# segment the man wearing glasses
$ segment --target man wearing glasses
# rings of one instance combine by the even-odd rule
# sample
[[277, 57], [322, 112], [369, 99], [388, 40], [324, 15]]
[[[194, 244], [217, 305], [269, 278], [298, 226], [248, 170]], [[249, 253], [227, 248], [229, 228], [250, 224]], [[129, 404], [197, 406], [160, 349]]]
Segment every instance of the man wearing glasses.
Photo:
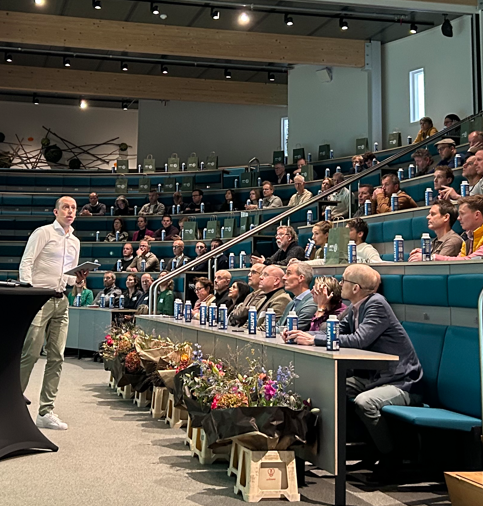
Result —
[[166, 270], [171, 271], [176, 269], [184, 265], [191, 260], [184, 253], [184, 248], [185, 246], [183, 240], [175, 240], [173, 243], [173, 251], [174, 257], [169, 260], [166, 265]]
[[266, 265], [281, 265], [286, 266], [290, 261], [293, 258], [303, 261], [305, 259], [304, 254], [304, 249], [297, 244], [298, 237], [293, 227], [289, 226], [279, 226], [277, 229], [276, 242], [279, 249], [270, 257], [266, 258], [263, 256], [257, 257], [259, 256], [251, 255], [251, 260], [252, 264], [258, 263], [262, 263]]
[[[385, 298], [376, 292], [380, 283], [380, 274], [367, 265], [361, 264], [354, 264], [345, 269], [341, 282], [342, 288], [342, 298], [352, 302], [340, 323], [339, 336], [341, 348], [354, 348], [399, 356], [399, 361], [390, 363], [386, 369], [375, 371], [353, 371], [354, 375], [347, 378], [346, 389], [347, 396], [354, 399], [355, 410], [368, 430], [378, 453], [374, 460], [390, 455], [393, 450], [393, 442], [385, 420], [381, 415], [381, 408], [386, 405], [415, 405], [421, 402], [423, 371], [410, 339]], [[297, 331], [285, 331], [282, 336], [286, 342], [289, 338], [300, 345], [309, 345], [326, 346], [326, 336], [319, 332], [305, 332]]]

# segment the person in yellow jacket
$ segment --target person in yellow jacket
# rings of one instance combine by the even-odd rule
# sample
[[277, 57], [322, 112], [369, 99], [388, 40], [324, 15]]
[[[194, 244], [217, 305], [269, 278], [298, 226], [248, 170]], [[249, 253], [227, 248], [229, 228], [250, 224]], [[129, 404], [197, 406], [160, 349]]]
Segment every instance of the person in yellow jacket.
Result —
[[433, 125], [432, 119], [428, 117], [422, 117], [420, 120], [420, 129], [418, 133], [416, 138], [413, 143], [414, 144], [421, 142], [431, 136], [437, 133], [438, 131]]

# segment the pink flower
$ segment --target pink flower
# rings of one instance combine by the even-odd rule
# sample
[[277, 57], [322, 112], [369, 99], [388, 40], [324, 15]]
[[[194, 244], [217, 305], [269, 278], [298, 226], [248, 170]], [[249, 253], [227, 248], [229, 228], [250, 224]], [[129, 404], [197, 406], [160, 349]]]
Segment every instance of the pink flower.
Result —
[[277, 389], [273, 386], [277, 383], [271, 380], [268, 380], [264, 387], [264, 395], [266, 400], [269, 401], [274, 397], [277, 391]]

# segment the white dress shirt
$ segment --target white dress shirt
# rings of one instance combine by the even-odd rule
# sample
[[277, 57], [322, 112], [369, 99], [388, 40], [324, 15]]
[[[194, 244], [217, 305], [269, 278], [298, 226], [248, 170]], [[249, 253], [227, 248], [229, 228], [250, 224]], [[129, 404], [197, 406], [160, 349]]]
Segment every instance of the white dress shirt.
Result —
[[50, 224], [37, 228], [30, 236], [20, 263], [19, 274], [20, 280], [31, 284], [35, 287], [51, 289], [60, 292], [64, 291], [67, 284], [72, 285], [76, 282], [76, 276], [67, 276], [63, 273], [78, 265], [80, 249], [80, 240], [72, 234], [74, 230], [71, 226], [67, 234], [57, 220]]

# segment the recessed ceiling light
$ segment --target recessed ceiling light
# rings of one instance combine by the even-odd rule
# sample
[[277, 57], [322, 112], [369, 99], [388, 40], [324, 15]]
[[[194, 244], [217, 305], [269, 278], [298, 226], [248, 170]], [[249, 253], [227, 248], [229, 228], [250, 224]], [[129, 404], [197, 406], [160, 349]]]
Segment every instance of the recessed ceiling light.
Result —
[[88, 103], [85, 99], [81, 99], [79, 103], [79, 107], [82, 109], [86, 109], [88, 107]]
[[238, 17], [238, 23], [241, 25], [247, 25], [250, 21], [250, 17], [246, 11], [244, 11], [240, 13]]
[[124, 101], [123, 100], [121, 107], [122, 105], [122, 110], [128, 110], [128, 103]]
[[164, 13], [161, 13], [160, 15], [160, 19], [165, 20], [168, 18], [168, 15]]
[[274, 73], [268, 73], [268, 79], [270, 82], [274, 82], [275, 81], [275, 77]]
[[40, 6], [46, 5], [45, 4], [45, 0], [34, 0], [35, 5]]
[[40, 101], [39, 103], [39, 99], [35, 93], [33, 96], [33, 104], [35, 105], [39, 105]]
[[413, 22], [410, 26], [410, 30], [409, 30], [411, 34], [416, 34], [418, 32], [418, 28], [416, 24], [414, 23]]

